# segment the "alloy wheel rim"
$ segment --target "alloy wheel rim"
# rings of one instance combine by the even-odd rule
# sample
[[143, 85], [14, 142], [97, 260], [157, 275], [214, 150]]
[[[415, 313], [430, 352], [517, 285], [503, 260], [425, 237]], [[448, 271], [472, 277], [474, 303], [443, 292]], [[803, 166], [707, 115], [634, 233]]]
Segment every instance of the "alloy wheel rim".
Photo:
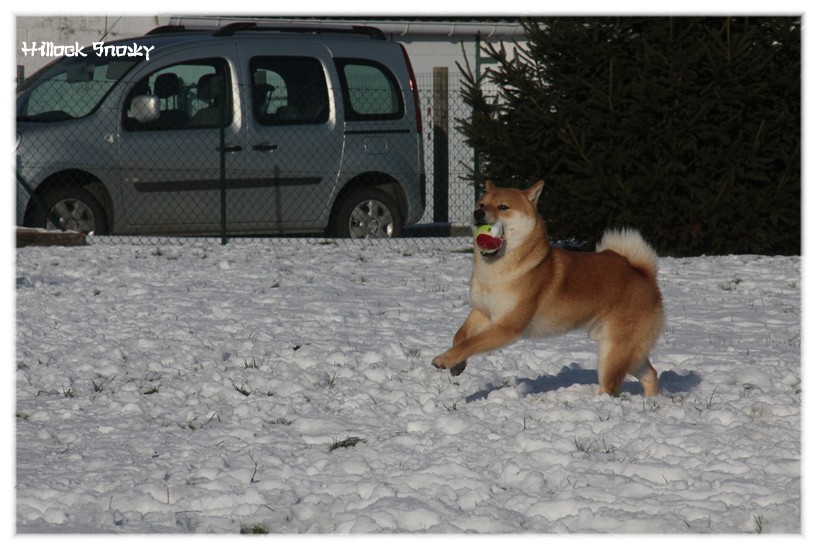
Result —
[[[95, 229], [95, 217], [93, 212], [89, 205], [82, 201], [77, 199], [64, 199], [54, 205], [51, 211], [59, 220], [65, 230], [72, 230], [87, 233], [92, 233]], [[46, 225], [46, 229], [57, 229], [49, 219]]]

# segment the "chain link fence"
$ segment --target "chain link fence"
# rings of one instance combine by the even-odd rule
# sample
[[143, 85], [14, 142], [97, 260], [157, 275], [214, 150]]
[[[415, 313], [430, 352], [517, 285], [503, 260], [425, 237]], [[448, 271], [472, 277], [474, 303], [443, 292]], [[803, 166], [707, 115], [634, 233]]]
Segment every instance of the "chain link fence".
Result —
[[80, 69], [104, 74], [68, 74], [29, 94], [18, 117], [17, 170], [17, 225], [94, 232], [94, 239], [131, 236], [113, 240], [155, 244], [171, 238], [195, 236], [220, 237], [223, 243], [237, 237], [282, 236], [311, 239], [416, 236], [443, 237], [468, 234], [475, 193], [472, 181], [474, 154], [456, 129], [457, 119], [470, 116], [458, 90], [458, 76], [442, 72], [416, 75], [420, 112], [412, 113], [413, 98], [374, 66], [349, 62], [339, 66], [348, 79], [343, 89], [328, 88], [319, 68], [306, 60], [262, 59], [252, 67], [253, 85], [231, 83], [226, 63], [214, 58], [164, 68], [123, 86], [114, 86], [116, 71], [128, 69], [111, 64]]

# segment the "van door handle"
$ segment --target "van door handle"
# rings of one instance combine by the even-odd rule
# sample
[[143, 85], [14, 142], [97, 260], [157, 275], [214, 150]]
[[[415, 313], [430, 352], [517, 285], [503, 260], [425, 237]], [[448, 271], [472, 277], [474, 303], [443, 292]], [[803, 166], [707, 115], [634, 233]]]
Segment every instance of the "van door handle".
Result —
[[274, 151], [278, 148], [277, 144], [273, 144], [268, 142], [263, 142], [252, 146], [253, 150], [266, 152], [269, 151]]
[[239, 145], [228, 145], [230, 144], [223, 146], [223, 150], [221, 147], [217, 147], [216, 150], [220, 152], [222, 151], [226, 153], [234, 152], [238, 152], [242, 150], [242, 147]]

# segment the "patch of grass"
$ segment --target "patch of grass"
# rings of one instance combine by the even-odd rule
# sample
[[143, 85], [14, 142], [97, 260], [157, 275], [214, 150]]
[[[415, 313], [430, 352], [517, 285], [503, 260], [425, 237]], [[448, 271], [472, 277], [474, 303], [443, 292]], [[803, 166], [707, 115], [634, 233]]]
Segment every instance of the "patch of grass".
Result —
[[251, 394], [251, 390], [245, 388], [245, 387], [242, 383], [240, 387], [236, 385], [234, 381], [232, 383], [234, 389], [238, 392], [244, 396], [248, 396]]
[[574, 438], [574, 442], [577, 451], [582, 452], [588, 454], [592, 446], [592, 441], [588, 439], [579, 440], [576, 438]]
[[214, 420], [217, 420], [220, 424], [220, 417], [216, 411], [205, 422], [201, 423], [198, 422], [198, 417], [193, 418], [188, 421], [187, 426], [190, 429], [194, 431], [203, 427], [207, 425]]
[[642, 408], [645, 413], [647, 410], [647, 401], [648, 403], [648, 407], [650, 411], [655, 412], [661, 408], [660, 404], [657, 399], [647, 397], [643, 396], [642, 399]]
[[450, 406], [443, 404], [441, 405], [449, 412], [453, 412], [457, 410], [458, 405], [458, 401], [454, 401]]
[[330, 452], [331, 452], [340, 448], [348, 448], [356, 446], [358, 444], [367, 442], [367, 440], [359, 437], [348, 437], [341, 441], [335, 441], [330, 447]]
[[698, 411], [701, 412], [705, 409], [712, 409], [714, 406], [714, 397], [718, 387], [715, 386], [709, 398], [704, 404], [704, 408], [697, 405], [697, 398], [695, 397], [694, 403], [690, 405]]
[[755, 533], [759, 534], [763, 533], [764, 525], [764, 520], [762, 515], [756, 516], [758, 515], [754, 515]]
[[260, 365], [259, 365], [256, 360], [253, 356], [250, 360], [244, 359], [243, 363], [243, 367], [246, 369], [259, 369]]
[[268, 528], [264, 525], [260, 523], [257, 523], [249, 525], [241, 524], [240, 530], [240, 534], [269, 534]]
[[102, 392], [117, 376], [112, 377], [98, 382], [92, 380], [92, 386], [93, 392], [98, 393]]
[[254, 457], [251, 452], [248, 452], [250, 458], [254, 465], [253, 472], [252, 476], [250, 480], [250, 484], [256, 482], [255, 478], [257, 473], [258, 467], [258, 463], [256, 459]]

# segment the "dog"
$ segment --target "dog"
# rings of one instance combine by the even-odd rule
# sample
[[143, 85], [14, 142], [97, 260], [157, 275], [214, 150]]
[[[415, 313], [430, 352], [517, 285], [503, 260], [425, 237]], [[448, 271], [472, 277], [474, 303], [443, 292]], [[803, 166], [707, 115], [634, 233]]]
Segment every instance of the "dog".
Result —
[[638, 379], [646, 396], [657, 396], [660, 390], [657, 373], [649, 360], [649, 355], [663, 329], [664, 318], [661, 293], [657, 283], [657, 254], [638, 232], [630, 229], [606, 231], [595, 252], [573, 252], [550, 246], [544, 222], [536, 208], [544, 183], [540, 181], [525, 190], [501, 188], [488, 181], [485, 194], [479, 199], [474, 215], [475, 225], [502, 223], [501, 245], [495, 252], [483, 253], [475, 247], [470, 285], [471, 311], [453, 338], [453, 347], [433, 359], [432, 365], [458, 376], [465, 370], [467, 358], [504, 347], [522, 338], [542, 338], [587, 326], [590, 338], [599, 342], [598, 363], [599, 394], [619, 395], [621, 383], [628, 374]]

